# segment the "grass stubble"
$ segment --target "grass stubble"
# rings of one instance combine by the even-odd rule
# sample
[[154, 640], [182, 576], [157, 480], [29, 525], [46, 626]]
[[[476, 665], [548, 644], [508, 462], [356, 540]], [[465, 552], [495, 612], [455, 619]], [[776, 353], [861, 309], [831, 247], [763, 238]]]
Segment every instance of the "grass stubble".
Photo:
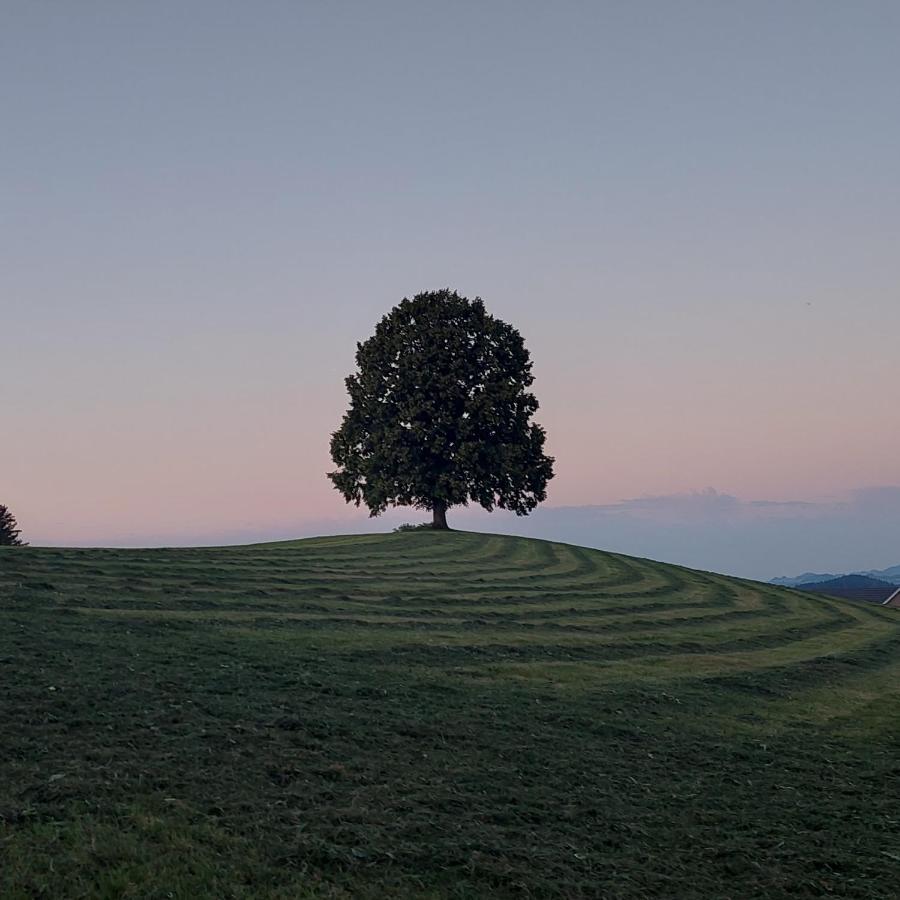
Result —
[[900, 894], [900, 623], [898, 613], [567, 545], [492, 535], [414, 532], [211, 549], [117, 550], [14, 549], [0, 551], [0, 898], [474, 898], [478, 897], [895, 898]]

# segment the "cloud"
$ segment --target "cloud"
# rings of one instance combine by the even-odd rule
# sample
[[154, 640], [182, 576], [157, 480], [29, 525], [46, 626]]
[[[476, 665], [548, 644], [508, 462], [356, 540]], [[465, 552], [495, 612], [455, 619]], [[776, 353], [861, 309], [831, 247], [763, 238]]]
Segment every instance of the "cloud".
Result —
[[709, 487], [701, 491], [677, 494], [648, 496], [621, 501], [620, 503], [596, 508], [605, 510], [612, 514], [625, 514], [637, 517], [643, 517], [660, 521], [677, 521], [713, 518], [729, 518], [738, 513], [742, 502], [732, 495], [717, 492], [714, 488]]

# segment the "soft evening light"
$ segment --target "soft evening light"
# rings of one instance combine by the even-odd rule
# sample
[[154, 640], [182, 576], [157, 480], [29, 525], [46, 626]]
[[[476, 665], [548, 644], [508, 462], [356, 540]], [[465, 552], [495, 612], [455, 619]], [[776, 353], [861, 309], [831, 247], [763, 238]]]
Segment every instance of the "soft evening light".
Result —
[[33, 543], [196, 543], [388, 526], [346, 509], [327, 481], [329, 436], [339, 423], [356, 345], [402, 297], [450, 285], [519, 327], [535, 362], [535, 391], [557, 474], [549, 488], [548, 507], [593, 505], [714, 488], [745, 501], [833, 501], [858, 488], [899, 484], [896, 347], [900, 325], [897, 185], [900, 132], [895, 106], [898, 10], [889, 6], [592, 5], [517, 13], [489, 3], [465, 14], [411, 3], [354, 9], [278, 3], [259, 9], [202, 4], [94, 9], [19, 4], [4, 24], [2, 63], [8, 85], [2, 188], [6, 224], [1, 279], [4, 342], [2, 496]]

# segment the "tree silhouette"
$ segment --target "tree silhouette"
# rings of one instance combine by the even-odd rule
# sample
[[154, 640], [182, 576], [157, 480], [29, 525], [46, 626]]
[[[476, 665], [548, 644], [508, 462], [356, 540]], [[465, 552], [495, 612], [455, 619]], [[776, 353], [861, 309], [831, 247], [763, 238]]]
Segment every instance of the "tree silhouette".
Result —
[[0, 504], [0, 546], [25, 546], [24, 542], [19, 539], [20, 530], [17, 526], [16, 519], [5, 505]]
[[524, 516], [546, 497], [546, 485], [553, 475], [553, 459], [543, 454], [545, 431], [530, 420], [539, 403], [527, 389], [532, 383], [530, 356], [517, 329], [487, 313], [480, 298], [471, 301], [448, 290], [422, 293], [404, 300], [381, 320], [372, 337], [357, 347], [357, 371], [345, 380], [351, 403], [341, 425], [331, 438], [331, 456], [338, 469], [327, 475], [349, 503], [365, 504], [374, 517], [390, 506], [408, 505], [432, 511], [434, 528], [447, 529], [446, 513], [451, 507], [476, 502], [489, 511], [498, 506]]

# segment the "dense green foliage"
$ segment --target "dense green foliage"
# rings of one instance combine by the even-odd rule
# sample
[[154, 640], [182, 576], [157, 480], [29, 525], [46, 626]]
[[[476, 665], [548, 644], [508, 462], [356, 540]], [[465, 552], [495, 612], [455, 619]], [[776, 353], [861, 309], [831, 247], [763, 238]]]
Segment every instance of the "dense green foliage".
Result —
[[21, 532], [17, 525], [16, 519], [5, 505], [0, 504], [0, 546], [23, 546], [24, 542], [19, 537]]
[[545, 432], [530, 420], [539, 405], [527, 388], [533, 383], [530, 358], [518, 331], [487, 313], [480, 298], [471, 301], [445, 289], [405, 299], [379, 322], [373, 337], [357, 346], [357, 372], [346, 379], [351, 406], [331, 441], [331, 455], [338, 468], [328, 476], [348, 502], [364, 503], [375, 516], [391, 505], [409, 505], [433, 511], [435, 527], [446, 527], [446, 509], [473, 501], [490, 510], [497, 506], [525, 515], [544, 499], [554, 460], [544, 455]]
[[893, 900], [897, 895], [900, 836], [900, 614], [886, 610], [564, 545], [506, 537], [421, 531], [231, 548], [179, 550], [2, 550], [0, 558], [0, 894], [4, 898], [465, 898], [846, 898]]

